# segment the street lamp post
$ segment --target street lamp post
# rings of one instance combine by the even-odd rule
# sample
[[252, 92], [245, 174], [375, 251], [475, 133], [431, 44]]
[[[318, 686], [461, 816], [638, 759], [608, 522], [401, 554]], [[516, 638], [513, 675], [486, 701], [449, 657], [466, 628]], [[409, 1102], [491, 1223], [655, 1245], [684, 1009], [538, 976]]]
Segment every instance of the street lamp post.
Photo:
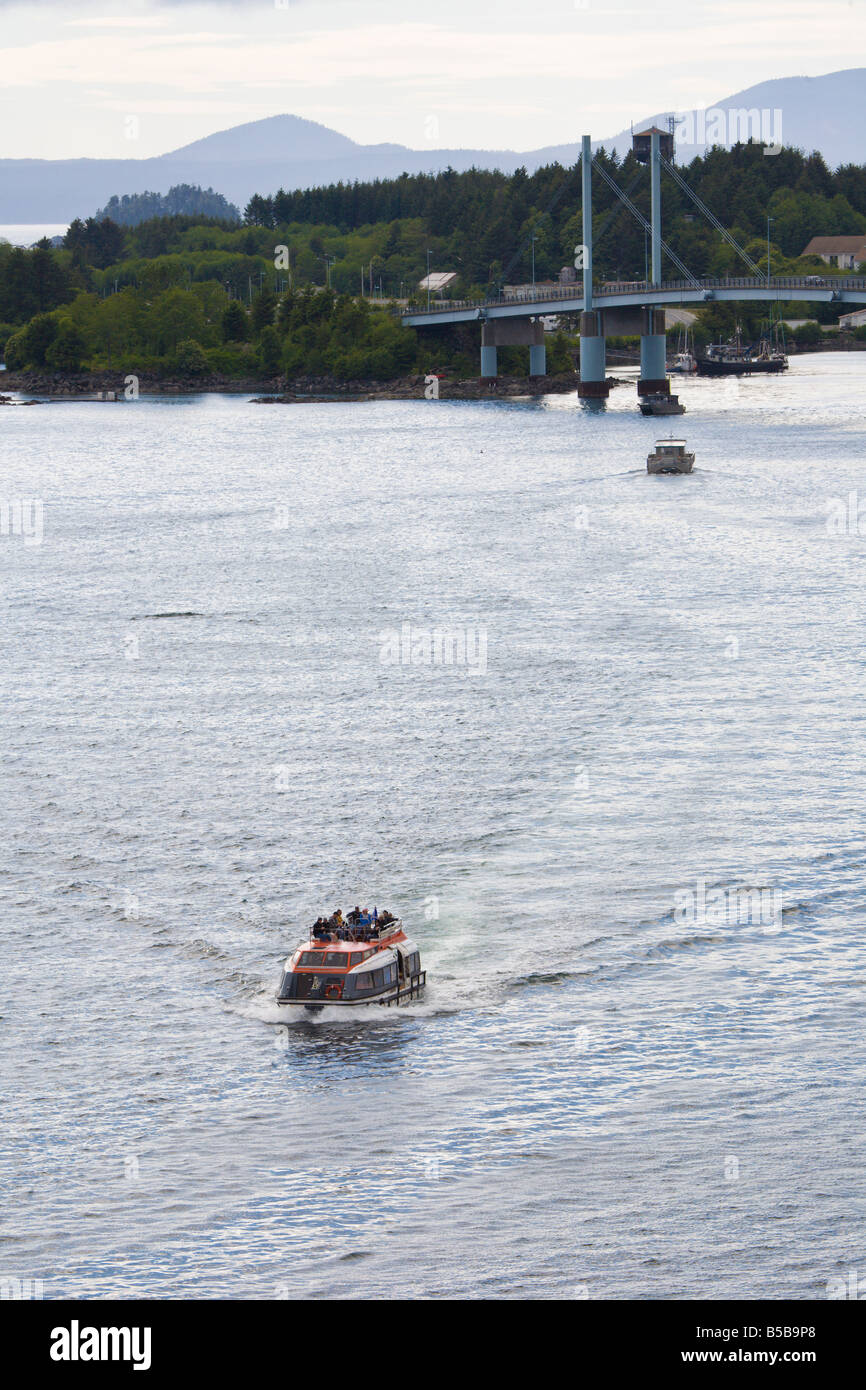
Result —
[[536, 281], [535, 266], [535, 244], [537, 240], [537, 236], [534, 232], [531, 238], [532, 260], [532, 273], [531, 278], [533, 289], [535, 286]]
[[428, 313], [430, 308], [430, 250], [428, 247], [426, 254], [427, 258], [427, 307]]
[[770, 224], [776, 220], [768, 215], [767, 222], [767, 256], [768, 260], [767, 271], [767, 284], [769, 289], [771, 275], [770, 274], [770, 257], [771, 253], [770, 248]]

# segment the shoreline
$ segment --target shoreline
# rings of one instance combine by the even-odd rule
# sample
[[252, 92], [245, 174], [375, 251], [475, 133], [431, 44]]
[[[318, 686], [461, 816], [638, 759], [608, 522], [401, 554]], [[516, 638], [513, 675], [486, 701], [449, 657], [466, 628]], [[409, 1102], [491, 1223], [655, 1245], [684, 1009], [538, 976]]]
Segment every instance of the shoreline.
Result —
[[[147, 396], [185, 396], [216, 393], [254, 396], [255, 404], [426, 399], [427, 378], [421, 374], [384, 382], [363, 380], [341, 382], [331, 378], [259, 379], [235, 380], [217, 376], [196, 378], [138, 378], [138, 393]], [[78, 374], [22, 372], [0, 373], [0, 404], [13, 404], [8, 393], [25, 394], [46, 403], [92, 401], [102, 403], [125, 402], [125, 377], [118, 373]], [[521, 396], [537, 397], [577, 391], [578, 373], [571, 372], [537, 378], [502, 376], [489, 381], [478, 378], [456, 379], [439, 376], [439, 399], [498, 399]], [[618, 378], [610, 378], [611, 385], [621, 384]]]
[[[215, 374], [201, 377], [143, 376], [138, 378], [138, 395], [153, 397], [180, 397], [207, 394], [246, 395], [256, 404], [287, 404], [415, 400], [427, 398], [428, 377], [420, 373], [387, 381], [362, 380], [341, 381], [328, 377], [268, 378], [234, 379]], [[121, 403], [126, 401], [126, 377], [132, 373], [110, 372], [88, 373], [4, 372], [0, 372], [0, 406], [69, 402]], [[502, 376], [493, 379], [455, 378], [437, 373], [438, 400], [469, 400], [531, 398], [576, 392], [580, 374], [574, 370], [544, 377]], [[788, 349], [788, 356], [859, 351], [866, 351], [866, 342], [826, 343]], [[618, 352], [619, 363], [609, 363], [608, 386], [613, 387], [634, 384], [634, 378], [614, 375], [617, 370], [639, 365]], [[11, 394], [30, 397], [26, 400], [12, 401]]]

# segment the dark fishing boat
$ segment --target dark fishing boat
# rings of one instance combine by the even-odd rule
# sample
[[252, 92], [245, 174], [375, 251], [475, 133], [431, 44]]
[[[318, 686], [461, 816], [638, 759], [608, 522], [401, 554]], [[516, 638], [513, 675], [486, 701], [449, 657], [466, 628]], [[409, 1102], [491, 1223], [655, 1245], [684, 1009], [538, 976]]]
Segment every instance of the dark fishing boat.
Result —
[[743, 345], [739, 326], [733, 338], [725, 343], [710, 344], [703, 355], [697, 357], [697, 370], [699, 375], [716, 377], [742, 375], [780, 373], [788, 369], [788, 360], [782, 344], [777, 340], [773, 342], [769, 336], [762, 337], [758, 343]]

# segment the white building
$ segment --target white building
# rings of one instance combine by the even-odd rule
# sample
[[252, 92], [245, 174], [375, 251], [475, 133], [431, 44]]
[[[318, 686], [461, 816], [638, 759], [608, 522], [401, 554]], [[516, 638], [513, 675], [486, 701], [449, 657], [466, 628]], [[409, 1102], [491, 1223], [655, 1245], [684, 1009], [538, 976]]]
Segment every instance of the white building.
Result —
[[418, 285], [418, 289], [425, 293], [429, 290], [432, 294], [441, 293], [446, 289], [454, 284], [458, 277], [456, 272], [431, 272], [430, 274], [422, 278]]
[[816, 256], [829, 265], [844, 269], [854, 269], [860, 264], [866, 262], [866, 235], [860, 234], [851, 236], [823, 236], [813, 237], [802, 253], [803, 256]]

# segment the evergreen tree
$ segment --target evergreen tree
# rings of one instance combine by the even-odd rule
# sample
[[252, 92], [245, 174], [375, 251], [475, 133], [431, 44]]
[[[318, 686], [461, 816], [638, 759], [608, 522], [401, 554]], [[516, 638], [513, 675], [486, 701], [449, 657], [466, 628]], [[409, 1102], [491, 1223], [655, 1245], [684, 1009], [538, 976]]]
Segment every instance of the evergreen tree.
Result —
[[242, 342], [246, 340], [248, 328], [247, 316], [241, 304], [236, 300], [230, 300], [223, 312], [221, 322], [222, 339], [224, 343], [233, 342]]

